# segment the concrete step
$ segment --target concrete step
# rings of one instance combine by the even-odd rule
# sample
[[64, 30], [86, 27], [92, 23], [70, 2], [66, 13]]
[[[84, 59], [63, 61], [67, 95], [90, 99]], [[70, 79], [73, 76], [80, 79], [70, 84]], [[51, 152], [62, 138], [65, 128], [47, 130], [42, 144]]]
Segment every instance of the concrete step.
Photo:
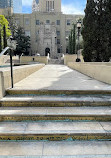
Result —
[[48, 64], [57, 65], [55, 64], [59, 65], [63, 64], [62, 65], [64, 64], [64, 60], [58, 59], [50, 59], [48, 63]]
[[19, 94], [18, 95], [22, 94], [26, 94], [30, 95], [34, 94], [35, 95], [58, 95], [56, 94], [61, 95], [73, 95], [75, 94], [84, 95], [88, 94], [86, 95], [94, 94], [92, 95], [99, 94], [111, 94], [111, 90], [31, 90], [17, 89], [8, 89], [7, 91], [6, 89], [6, 94], [9, 95], [15, 95]]
[[26, 107], [0, 107], [0, 121], [39, 121], [43, 120], [60, 121], [62, 120], [67, 121], [111, 121], [111, 107]]
[[63, 107], [86, 106], [111, 106], [111, 95], [67, 95], [69, 96], [63, 95], [54, 95], [56, 96], [50, 95], [40, 95], [36, 96], [32, 95], [9, 95], [0, 100], [0, 106], [4, 106], [21, 107], [21, 106], [28, 107], [45, 107]]
[[43, 142], [39, 141], [35, 142], [27, 141], [29, 142], [25, 142], [21, 141], [23, 142], [0, 142], [0, 152], [1, 158], [111, 158], [111, 142], [109, 141], [67, 141]]
[[79, 155], [73, 155], [72, 156], [70, 155], [71, 156], [67, 155], [62, 156], [64, 155], [54, 156], [49, 156], [51, 155], [47, 156], [37, 156], [39, 155], [33, 156], [7, 156], [1, 158], [111, 158], [111, 155], [110, 154], [106, 155], [101, 154], [103, 155], [94, 154], [92, 155], [93, 154], [89, 155], [87, 155], [83, 154], [85, 155], [81, 155], [77, 154]]
[[21, 122], [6, 122], [0, 123], [0, 139], [1, 141], [6, 140], [22, 140], [20, 141], [29, 140], [46, 140], [50, 141], [71, 140], [111, 140], [111, 122], [64, 122], [52, 122], [48, 121], [50, 122]]

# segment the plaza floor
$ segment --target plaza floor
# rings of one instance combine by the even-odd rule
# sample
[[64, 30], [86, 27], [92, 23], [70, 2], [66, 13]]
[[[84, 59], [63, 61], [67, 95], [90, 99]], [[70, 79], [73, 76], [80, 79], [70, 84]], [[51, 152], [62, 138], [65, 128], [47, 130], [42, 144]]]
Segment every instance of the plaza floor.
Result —
[[45, 67], [36, 72], [19, 82], [14, 85], [14, 88], [17, 89], [35, 89], [40, 90], [38, 89], [55, 90], [111, 90], [111, 85], [103, 83], [87, 76], [80, 73], [76, 71], [71, 69], [64, 65], [46, 65]]

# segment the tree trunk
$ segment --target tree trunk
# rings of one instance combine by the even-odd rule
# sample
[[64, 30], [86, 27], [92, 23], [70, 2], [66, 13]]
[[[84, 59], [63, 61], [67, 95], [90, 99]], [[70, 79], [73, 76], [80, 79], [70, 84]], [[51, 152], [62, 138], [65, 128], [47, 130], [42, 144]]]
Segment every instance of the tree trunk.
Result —
[[1, 33], [1, 29], [0, 32], [0, 54], [2, 50], [2, 42]]
[[6, 28], [4, 24], [3, 31], [3, 36], [4, 48], [8, 47], [7, 46], [7, 42], [6, 33]]

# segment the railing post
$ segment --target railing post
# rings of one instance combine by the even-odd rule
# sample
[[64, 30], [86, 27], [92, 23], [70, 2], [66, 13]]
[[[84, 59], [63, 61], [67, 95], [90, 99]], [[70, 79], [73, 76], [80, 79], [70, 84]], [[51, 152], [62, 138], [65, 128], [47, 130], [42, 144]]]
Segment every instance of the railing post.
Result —
[[11, 74], [11, 87], [13, 88], [14, 87], [13, 84], [13, 71], [12, 58], [12, 49], [10, 49], [10, 62]]

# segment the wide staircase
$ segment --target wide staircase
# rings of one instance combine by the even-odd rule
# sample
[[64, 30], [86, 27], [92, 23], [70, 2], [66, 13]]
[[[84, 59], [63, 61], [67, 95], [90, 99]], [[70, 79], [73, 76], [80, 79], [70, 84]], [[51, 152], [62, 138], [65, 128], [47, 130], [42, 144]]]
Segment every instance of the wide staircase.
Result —
[[0, 102], [0, 122], [1, 120], [0, 127], [0, 141], [4, 141], [8, 142], [15, 141], [29, 141], [27, 142], [36, 141], [49, 141], [47, 142], [56, 141], [63, 141], [68, 143], [70, 141], [79, 141], [82, 143], [88, 141], [100, 141], [101, 143], [105, 141], [111, 141], [111, 91], [82, 91], [60, 90], [17, 90], [11, 89], [6, 91], [6, 95]]
[[56, 65], [63, 65], [64, 64], [64, 60], [62, 59], [51, 59], [50, 57], [48, 64], [54, 65], [58, 64]]

